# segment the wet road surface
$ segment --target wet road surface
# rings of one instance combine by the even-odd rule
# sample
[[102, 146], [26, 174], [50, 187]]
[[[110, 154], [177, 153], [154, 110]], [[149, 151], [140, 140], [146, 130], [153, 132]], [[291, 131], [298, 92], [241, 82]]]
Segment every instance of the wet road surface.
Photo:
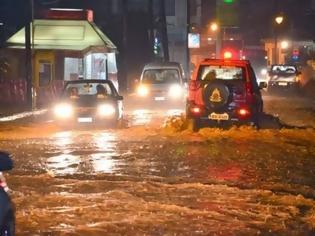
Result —
[[[13, 128], [0, 132], [0, 148], [14, 154], [15, 168], [7, 177], [16, 206], [17, 228], [18, 235], [215, 235], [313, 235], [315, 224], [315, 144], [315, 134], [313, 129], [255, 130], [249, 127], [235, 128], [228, 130], [204, 129], [194, 134], [187, 130], [180, 132], [172, 132], [160, 128], [166, 113], [141, 109], [136, 111], [128, 111], [131, 127], [121, 130], [86, 128], [71, 130], [63, 130], [50, 123], [46, 123]], [[310, 108], [302, 102], [293, 111], [300, 109], [300, 116], [297, 125], [301, 123], [311, 125], [315, 121], [307, 116]], [[278, 112], [283, 120], [291, 111], [275, 110], [273, 105], [291, 102], [271, 98], [271, 103], [266, 104], [270, 112]], [[296, 123], [290, 117], [291, 126]], [[306, 114], [302, 112], [308, 107]]]

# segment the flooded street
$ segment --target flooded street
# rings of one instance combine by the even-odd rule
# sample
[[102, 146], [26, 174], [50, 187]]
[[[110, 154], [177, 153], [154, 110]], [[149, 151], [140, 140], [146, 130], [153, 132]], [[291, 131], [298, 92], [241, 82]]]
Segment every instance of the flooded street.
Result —
[[259, 130], [250, 127], [232, 128], [228, 130], [205, 128], [196, 133], [186, 130], [178, 132], [162, 128], [163, 122], [168, 115], [179, 110], [159, 112], [127, 106], [127, 111], [130, 127], [117, 130], [112, 129], [82, 128], [71, 130], [65, 130], [46, 120], [34, 124], [17, 122], [7, 129], [0, 126], [0, 148], [14, 154], [15, 167], [13, 171], [6, 175], [16, 209], [17, 227], [17, 235], [289, 235], [315, 235], [315, 159], [314, 104], [300, 100], [294, 106], [290, 99], [265, 97], [265, 108], [269, 114], [278, 115], [281, 121], [291, 127], [278, 130], [265, 129]]

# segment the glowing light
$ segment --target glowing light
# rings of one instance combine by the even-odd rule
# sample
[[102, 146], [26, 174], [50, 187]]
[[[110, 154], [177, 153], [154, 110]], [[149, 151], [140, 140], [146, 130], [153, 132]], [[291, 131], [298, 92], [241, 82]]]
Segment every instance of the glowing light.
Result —
[[73, 114], [73, 109], [71, 105], [66, 103], [62, 103], [64, 104], [59, 104], [54, 107], [54, 114], [59, 118], [70, 118]]
[[261, 70], [261, 75], [266, 75], [267, 73], [267, 68], [266, 70], [265, 68]]
[[137, 90], [137, 94], [142, 97], [146, 97], [149, 93], [149, 89], [144, 85], [140, 85]]
[[284, 17], [282, 16], [277, 16], [275, 19], [276, 23], [280, 25], [283, 21], [284, 19]]
[[225, 53], [224, 51], [224, 59], [231, 59], [232, 57], [232, 53], [230, 51], [226, 51]]
[[191, 108], [192, 113], [196, 113], [197, 114], [201, 112], [201, 109], [198, 107], [195, 107]]
[[212, 31], [217, 31], [219, 27], [217, 23], [216, 22], [212, 22], [214, 23], [211, 23], [210, 28]]
[[289, 46], [289, 42], [287, 41], [282, 41], [281, 44], [281, 49], [287, 49]]
[[99, 105], [98, 108], [98, 114], [102, 116], [111, 116], [115, 114], [115, 109], [113, 105], [109, 104], [101, 104], [103, 105]]
[[169, 96], [175, 99], [180, 98], [183, 94], [182, 87], [180, 85], [176, 84], [173, 85], [172, 84], [169, 90]]
[[249, 111], [247, 109], [243, 109], [243, 108], [239, 110], [238, 109], [238, 114], [242, 116], [246, 116], [249, 115]]

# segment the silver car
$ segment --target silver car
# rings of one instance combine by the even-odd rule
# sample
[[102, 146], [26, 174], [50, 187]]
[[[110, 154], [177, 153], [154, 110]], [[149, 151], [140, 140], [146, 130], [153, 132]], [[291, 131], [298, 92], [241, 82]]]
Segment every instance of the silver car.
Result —
[[172, 103], [184, 102], [186, 97], [186, 81], [184, 72], [182, 67], [179, 63], [175, 62], [164, 62], [160, 63], [153, 63], [145, 65], [141, 75], [139, 84], [137, 88], [137, 94], [140, 99], [144, 101], [153, 101], [157, 103], [169, 102]]

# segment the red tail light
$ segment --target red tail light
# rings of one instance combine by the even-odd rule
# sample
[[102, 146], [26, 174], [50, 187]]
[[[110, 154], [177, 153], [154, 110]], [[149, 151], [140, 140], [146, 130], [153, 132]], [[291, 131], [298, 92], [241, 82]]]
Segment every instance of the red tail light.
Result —
[[192, 113], [195, 114], [200, 114], [201, 112], [201, 108], [197, 107], [192, 107], [191, 110]]
[[250, 82], [246, 82], [245, 86], [246, 96], [248, 102], [253, 102], [253, 87], [251, 83]]
[[250, 111], [249, 110], [245, 108], [242, 108], [237, 111], [237, 112], [240, 117], [248, 117], [250, 115]]

